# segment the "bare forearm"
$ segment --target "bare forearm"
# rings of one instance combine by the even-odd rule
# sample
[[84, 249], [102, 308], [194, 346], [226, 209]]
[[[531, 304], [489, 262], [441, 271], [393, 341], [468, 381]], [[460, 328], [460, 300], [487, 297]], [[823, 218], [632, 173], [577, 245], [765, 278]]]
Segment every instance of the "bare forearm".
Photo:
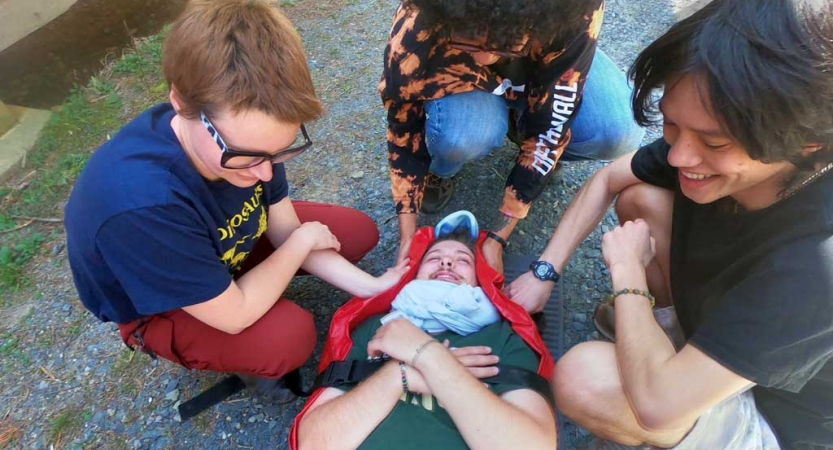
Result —
[[402, 393], [402, 386], [399, 377], [399, 368], [397, 364], [389, 363], [354, 389], [309, 411], [299, 425], [299, 448], [303, 450], [308, 449], [325, 450], [356, 449], [391, 412]]
[[542, 254], [541, 259], [551, 262], [557, 271], [561, 272], [578, 247], [598, 225], [613, 202], [617, 193], [611, 192], [605, 175], [601, 171], [594, 174], [582, 187], [568, 207], [558, 224], [547, 246]]
[[288, 238], [285, 243], [262, 262], [239, 278], [236, 283], [242, 294], [242, 306], [240, 310], [243, 322], [249, 325], [255, 322], [269, 310], [281, 296], [307, 255], [310, 251], [310, 244], [301, 239]]
[[[631, 294], [619, 295], [615, 302], [615, 317], [617, 334], [616, 347], [617, 358], [619, 362], [624, 390], [637, 412], [651, 410], [668, 398], [673, 398], [678, 387], [668, 385], [662, 381], [667, 378], [663, 375], [665, 364], [675, 356], [676, 352], [673, 345], [654, 318], [649, 300], [643, 296]], [[626, 288], [647, 290], [646, 271], [639, 263], [610, 267], [614, 292]]]
[[534, 419], [526, 412], [503, 400], [494, 394], [457, 362], [453, 355], [440, 346], [430, 346], [423, 351], [418, 367], [430, 388], [449, 414], [469, 447], [476, 450], [487, 449], [508, 449], [515, 448], [552, 450], [557, 446], [554, 425], [549, 429]]
[[418, 214], [414, 213], [400, 213], [398, 217], [400, 236], [400, 240], [404, 241], [408, 241], [412, 240], [415, 234], [417, 228], [418, 218]]
[[335, 251], [330, 249], [311, 252], [301, 266], [304, 270], [338, 288], [358, 297], [369, 297], [376, 292], [373, 287], [377, 279], [348, 261]]
[[502, 212], [498, 211], [496, 218], [493, 222], [490, 230], [502, 238], [508, 241], [519, 221], [519, 219], [505, 214]]

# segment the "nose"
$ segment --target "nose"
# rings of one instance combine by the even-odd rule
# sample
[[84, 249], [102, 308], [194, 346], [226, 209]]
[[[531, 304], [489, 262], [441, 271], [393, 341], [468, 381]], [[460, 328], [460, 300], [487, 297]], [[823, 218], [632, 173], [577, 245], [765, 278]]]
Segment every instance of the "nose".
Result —
[[701, 164], [701, 159], [697, 143], [694, 138], [687, 133], [680, 133], [671, 145], [668, 155], [668, 162], [671, 166], [679, 168], [691, 168]]
[[450, 268], [452, 267], [453, 261], [451, 257], [445, 256], [441, 259], [440, 263], [441, 267]]
[[266, 160], [262, 163], [252, 167], [248, 169], [252, 175], [253, 175], [263, 182], [267, 182], [271, 180], [273, 174], [271, 161]]

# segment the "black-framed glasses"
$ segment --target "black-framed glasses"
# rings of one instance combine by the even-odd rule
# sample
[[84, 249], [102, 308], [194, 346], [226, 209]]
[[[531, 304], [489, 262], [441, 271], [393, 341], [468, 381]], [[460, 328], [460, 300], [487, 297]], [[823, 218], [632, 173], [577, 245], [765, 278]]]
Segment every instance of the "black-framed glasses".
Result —
[[257, 152], [236, 150], [229, 147], [225, 142], [214, 125], [202, 111], [199, 118], [215, 142], [220, 148], [222, 152], [221, 157], [221, 167], [231, 169], [243, 169], [256, 166], [270, 160], [272, 164], [277, 164], [288, 160], [300, 154], [310, 148], [313, 144], [304, 125], [300, 125], [302, 139], [298, 139], [288, 147], [276, 153], [272, 154], [265, 152]]

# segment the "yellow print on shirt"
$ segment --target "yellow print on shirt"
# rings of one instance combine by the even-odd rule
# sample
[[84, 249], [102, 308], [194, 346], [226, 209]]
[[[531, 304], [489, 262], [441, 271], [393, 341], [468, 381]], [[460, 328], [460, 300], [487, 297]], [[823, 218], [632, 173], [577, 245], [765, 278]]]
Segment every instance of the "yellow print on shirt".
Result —
[[[426, 410], [432, 412], [434, 411], [434, 396], [426, 394], [410, 393], [405, 393], [404, 391], [399, 400], [406, 403], [409, 403], [415, 406], [422, 406]], [[443, 405], [437, 405], [441, 407]]]
[[259, 209], [261, 213], [261, 221], [256, 237], [258, 237], [265, 231], [266, 227], [265, 221], [266, 211], [262, 203], [263, 189], [262, 183], [255, 186], [255, 191], [252, 197], [248, 200], [243, 202], [243, 207], [240, 213], [234, 215], [226, 221], [226, 226], [218, 229], [220, 236], [220, 241], [225, 240], [233, 237], [237, 228], [248, 221], [253, 213]]
[[[268, 222], [268, 215], [264, 205], [261, 202], [263, 191], [262, 185], [257, 185], [253, 196], [249, 200], [245, 201], [241, 212], [227, 220], [227, 226], [223, 228], [218, 228], [221, 241], [231, 238], [237, 238], [234, 246], [224, 252], [221, 259], [232, 271], [237, 271], [248, 256], [250, 252], [246, 251], [237, 252], [238, 246], [255, 241], [266, 231]], [[259, 208], [260, 212], [258, 219], [258, 228], [256, 234], [237, 237], [234, 235], [238, 227], [249, 220]]]

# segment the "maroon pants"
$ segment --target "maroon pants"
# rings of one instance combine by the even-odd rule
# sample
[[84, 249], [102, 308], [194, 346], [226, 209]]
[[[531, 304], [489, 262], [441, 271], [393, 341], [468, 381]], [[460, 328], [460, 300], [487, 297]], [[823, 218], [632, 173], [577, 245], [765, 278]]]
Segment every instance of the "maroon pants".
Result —
[[[280, 298], [267, 313], [251, 326], [235, 336], [209, 326], [180, 309], [142, 318], [127, 324], [119, 324], [122, 338], [128, 346], [135, 346], [192, 369], [242, 373], [269, 378], [278, 378], [300, 366], [310, 357], [316, 343], [316, 332], [312, 314], [286, 298]], [[318, 221], [328, 226], [341, 244], [341, 254], [350, 261], [356, 263], [378, 243], [378, 230], [370, 217], [354, 209], [333, 205], [296, 201], [293, 205], [301, 222]], [[264, 235], [257, 243], [241, 269], [241, 275], [270, 255], [273, 249]]]

